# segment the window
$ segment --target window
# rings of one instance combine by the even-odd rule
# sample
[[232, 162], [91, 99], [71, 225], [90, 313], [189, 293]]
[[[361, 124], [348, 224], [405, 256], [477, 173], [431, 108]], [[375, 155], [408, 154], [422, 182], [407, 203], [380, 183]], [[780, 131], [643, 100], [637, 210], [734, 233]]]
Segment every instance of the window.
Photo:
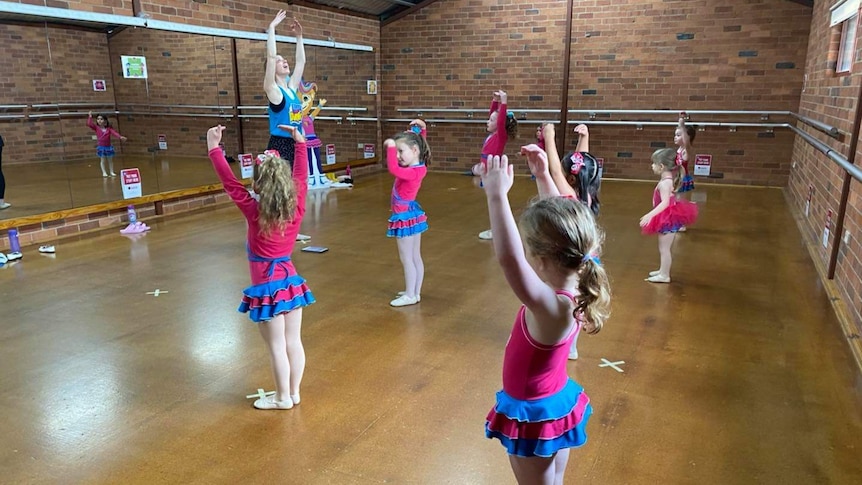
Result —
[[858, 19], [858, 15], [855, 15], [844, 21], [841, 25], [842, 30], [837, 62], [836, 69], [836, 73], [849, 73], [852, 67], [855, 49], [855, 42]]
[[847, 73], [851, 71], [855, 55], [855, 42], [858, 23], [858, 14], [860, 6], [860, 0], [840, 0], [831, 8], [830, 21], [830, 26], [835, 29], [840, 29], [840, 40], [838, 48], [836, 67], [836, 73]]

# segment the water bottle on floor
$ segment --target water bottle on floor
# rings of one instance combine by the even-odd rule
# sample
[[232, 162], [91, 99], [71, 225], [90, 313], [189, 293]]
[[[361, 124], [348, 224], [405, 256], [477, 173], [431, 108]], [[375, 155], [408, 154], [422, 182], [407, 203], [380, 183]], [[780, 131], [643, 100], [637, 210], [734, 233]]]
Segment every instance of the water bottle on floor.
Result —
[[128, 218], [129, 223], [134, 225], [137, 221], [137, 215], [135, 209], [133, 205], [129, 205], [127, 208]]
[[8, 237], [10, 246], [10, 253], [21, 253], [20, 245], [18, 237], [18, 229], [9, 229], [8, 233]]

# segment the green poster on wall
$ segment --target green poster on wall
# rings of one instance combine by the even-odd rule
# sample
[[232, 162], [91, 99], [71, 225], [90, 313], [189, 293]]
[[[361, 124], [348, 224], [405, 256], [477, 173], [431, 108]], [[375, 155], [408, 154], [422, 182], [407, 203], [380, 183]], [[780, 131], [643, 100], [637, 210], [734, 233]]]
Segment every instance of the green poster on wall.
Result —
[[142, 56], [121, 56], [121, 63], [123, 70], [123, 74], [124, 78], [132, 78], [147, 79], [147, 73], [146, 58]]

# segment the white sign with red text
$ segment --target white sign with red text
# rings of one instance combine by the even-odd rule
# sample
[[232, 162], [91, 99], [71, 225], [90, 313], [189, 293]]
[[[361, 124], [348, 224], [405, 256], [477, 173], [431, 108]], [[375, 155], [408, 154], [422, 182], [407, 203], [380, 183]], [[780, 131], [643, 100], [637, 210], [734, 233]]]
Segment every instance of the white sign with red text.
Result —
[[238, 157], [240, 163], [241, 173], [241, 177], [244, 179], [253, 178], [254, 158], [252, 154], [239, 154]]
[[123, 169], [120, 174], [121, 178], [123, 195], [124, 199], [136, 198], [142, 196], [142, 187], [140, 171], [138, 168], [132, 168], [130, 169]]
[[336, 163], [336, 153], [334, 144], [328, 144], [325, 146], [326, 154], [326, 163], [327, 165]]
[[710, 176], [711, 167], [712, 155], [698, 154], [695, 158], [694, 170], [693, 175], [702, 176]]

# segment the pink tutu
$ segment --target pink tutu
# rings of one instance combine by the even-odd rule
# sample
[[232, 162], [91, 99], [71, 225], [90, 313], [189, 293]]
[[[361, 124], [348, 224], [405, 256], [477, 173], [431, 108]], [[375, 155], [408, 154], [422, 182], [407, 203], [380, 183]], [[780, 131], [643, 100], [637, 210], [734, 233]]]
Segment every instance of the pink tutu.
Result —
[[674, 195], [670, 199], [670, 205], [660, 213], [653, 217], [646, 226], [642, 227], [642, 234], [651, 234], [677, 232], [681, 228], [692, 224], [696, 221], [698, 214], [698, 208], [695, 203], [685, 200], [677, 199]]

